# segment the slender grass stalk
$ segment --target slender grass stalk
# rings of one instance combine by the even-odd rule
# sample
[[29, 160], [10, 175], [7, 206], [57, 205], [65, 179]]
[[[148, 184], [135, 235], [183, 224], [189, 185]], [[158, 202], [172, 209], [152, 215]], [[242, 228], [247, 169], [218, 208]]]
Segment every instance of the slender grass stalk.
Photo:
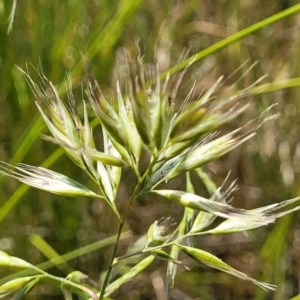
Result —
[[165, 79], [168, 73], [173, 74], [185, 68], [189, 65], [199, 61], [208, 56], [230, 45], [239, 41], [249, 35], [265, 27], [287, 18], [291, 16], [300, 12], [300, 3], [269, 17], [233, 34], [230, 36], [220, 41], [190, 57], [185, 60], [162, 74], [160, 79]]
[[126, 221], [127, 217], [127, 216], [140, 188], [142, 182], [138, 182], [127, 205], [125, 210], [121, 218], [119, 225], [115, 242], [111, 257], [107, 268], [106, 273], [101, 289], [99, 297], [99, 300], [102, 300], [104, 296], [106, 288], [108, 284], [110, 279], [110, 275], [113, 267], [117, 252], [124, 225]]

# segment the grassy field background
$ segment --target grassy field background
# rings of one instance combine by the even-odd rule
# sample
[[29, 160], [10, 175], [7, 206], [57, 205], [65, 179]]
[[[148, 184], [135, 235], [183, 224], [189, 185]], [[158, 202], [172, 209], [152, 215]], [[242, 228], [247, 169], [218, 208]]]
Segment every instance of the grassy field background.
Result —
[[[89, 186], [89, 181], [56, 146], [40, 138], [40, 134], [47, 132], [34, 103], [34, 97], [17, 66], [29, 70], [33, 77], [37, 76], [30, 64], [36, 66], [41, 62], [45, 75], [56, 85], [63, 85], [69, 72], [74, 79], [73, 86], [80, 107], [86, 60], [105, 95], [112, 95], [116, 86], [116, 54], [122, 46], [134, 52], [138, 43], [147, 61], [152, 62], [155, 56], [163, 71], [175, 65], [184, 50], [190, 49], [190, 54], [196, 53], [248, 26], [295, 5], [298, 1], [279, 0], [273, 1], [198, 1], [193, 0], [163, 1], [154, 0], [100, 1], [58, 0], [17, 1], [12, 31], [7, 35], [8, 20], [12, 5], [11, 1], [0, 1], [0, 160], [11, 163], [21, 162], [30, 164], [47, 166]], [[48, 247], [47, 242], [60, 256], [87, 245], [87, 252], [52, 269], [53, 274], [64, 276], [75, 269], [86, 273], [97, 282], [101, 273], [105, 268], [111, 249], [109, 245], [98, 250], [91, 244], [115, 234], [117, 225], [113, 216], [104, 204], [96, 200], [64, 198], [22, 186], [14, 180], [0, 177], [0, 249], [36, 264], [42, 263], [57, 254]], [[194, 299], [290, 299], [300, 293], [300, 230], [299, 213], [294, 213], [278, 221], [273, 225], [244, 234], [195, 238], [195, 244], [219, 257], [236, 268], [257, 279], [277, 284], [279, 289], [273, 293], [267, 293], [253, 285], [222, 273], [194, 266], [190, 272], [180, 271], [173, 292], [174, 299], [188, 299], [185, 294]], [[234, 206], [249, 209], [277, 202], [300, 195], [300, 119], [299, 88], [295, 87], [262, 94], [254, 96], [252, 109], [229, 126], [233, 129], [273, 103], [278, 103], [275, 109], [282, 116], [259, 129], [258, 135], [237, 150], [218, 161], [208, 165], [205, 169], [217, 183], [221, 183], [230, 169], [232, 179], [237, 178], [240, 188], [233, 201]], [[195, 63], [186, 74], [179, 96], [183, 98], [196, 80], [196, 94], [207, 89], [222, 75], [228, 78], [228, 86], [234, 84], [236, 89], [246, 88], [263, 75], [269, 75], [262, 83], [270, 83], [300, 77], [300, 14], [296, 14], [255, 32], [244, 39], [210, 55]], [[170, 215], [176, 220], [182, 211], [167, 201], [158, 202], [155, 198], [148, 198], [136, 204], [129, 218], [128, 230], [133, 232], [132, 238], [122, 241], [124, 249], [135, 242], [155, 219]], [[155, 288], [155, 279], [164, 277], [164, 266], [158, 265], [121, 289], [114, 299], [160, 299]], [[27, 299], [62, 299], [58, 292], [45, 285], [33, 291]], [[119, 206], [124, 205], [124, 200], [131, 190], [132, 175], [125, 172]], [[249, 66], [257, 61], [257, 65], [241, 79], [237, 81]], [[203, 184], [197, 186], [199, 194], [206, 195]], [[229, 78], [232, 73], [248, 60], [247, 65]], [[4, 270], [0, 270], [1, 279], [9, 274]], [[170, 185], [180, 185], [179, 180]]]

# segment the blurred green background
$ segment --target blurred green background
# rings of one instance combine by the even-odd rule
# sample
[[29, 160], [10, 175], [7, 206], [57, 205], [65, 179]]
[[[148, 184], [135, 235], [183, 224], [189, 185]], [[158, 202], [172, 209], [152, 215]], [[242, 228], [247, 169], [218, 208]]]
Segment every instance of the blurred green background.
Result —
[[[175, 65], [184, 50], [190, 48], [190, 54], [196, 53], [233, 33], [298, 3], [298, 1], [253, 1], [247, 0], [191, 1], [129, 0], [125, 1], [103, 0], [80, 1], [76, 0], [55, 0], [17, 1], [12, 31], [7, 35], [8, 21], [13, 1], [0, 0], [0, 160], [11, 163], [21, 162], [36, 165], [42, 164], [92, 187], [86, 176], [54, 145], [41, 139], [39, 134], [47, 132], [39, 117], [34, 101], [34, 97], [17, 66], [26, 69], [36, 79], [34, 68], [41, 62], [45, 75], [56, 85], [64, 83], [70, 71], [74, 80], [74, 91], [80, 107], [85, 63], [87, 60], [105, 95], [112, 95], [116, 85], [116, 53], [122, 46], [134, 52], [138, 43], [147, 61], [152, 62], [155, 56], [163, 71]], [[255, 286], [225, 274], [202, 267], [193, 266], [190, 272], [180, 270], [172, 294], [173, 299], [246, 299], [289, 299], [300, 293], [300, 236], [299, 213], [294, 213], [278, 221], [273, 225], [244, 234], [195, 238], [195, 244], [219, 257], [232, 266], [257, 279], [277, 284], [279, 289], [273, 293], [266, 293]], [[282, 113], [280, 118], [263, 126], [256, 137], [222, 159], [207, 166], [206, 170], [219, 185], [231, 169], [231, 179], [239, 178], [239, 189], [232, 205], [249, 209], [288, 199], [300, 194], [300, 140], [299, 87], [253, 97], [253, 109], [228, 127], [233, 129], [256, 115], [260, 111], [273, 103], [278, 103], [275, 110]], [[14, 180], [0, 177], [0, 249], [36, 264], [49, 259], [40, 250], [45, 249], [37, 236], [41, 237], [61, 255], [116, 234], [116, 219], [102, 202], [95, 200], [64, 198], [33, 189], [27, 189]], [[227, 77], [246, 61], [259, 63], [247, 75], [237, 82], [245, 68], [227, 80], [229, 85], [234, 84], [236, 88], [245, 88], [264, 74], [268, 74], [266, 83], [300, 76], [300, 13], [263, 29], [194, 64], [185, 77], [179, 96], [183, 98], [193, 83], [197, 82], [196, 95], [210, 86], [221, 74]], [[129, 218], [128, 227], [133, 233], [132, 238], [122, 241], [121, 254], [143, 234], [154, 220], [171, 215], [175, 220], [180, 218], [182, 210], [166, 201], [147, 198], [136, 204]], [[155, 280], [165, 278], [165, 265], [158, 263], [131, 283], [124, 285], [114, 299], [160, 299], [160, 291]], [[74, 269], [78, 269], [97, 281], [101, 272], [105, 269], [112, 248], [108, 246], [102, 249], [88, 252], [62, 266], [51, 270], [54, 274], [64, 276]], [[42, 286], [33, 291], [26, 299], [62, 299], [57, 290], [53, 290], [48, 286]], [[121, 211], [131, 190], [133, 175], [125, 170], [119, 205]], [[202, 195], [208, 195], [201, 182], [196, 182], [197, 192]], [[180, 186], [180, 179], [175, 179], [171, 186]], [[4, 270], [0, 270], [1, 278], [9, 274]]]

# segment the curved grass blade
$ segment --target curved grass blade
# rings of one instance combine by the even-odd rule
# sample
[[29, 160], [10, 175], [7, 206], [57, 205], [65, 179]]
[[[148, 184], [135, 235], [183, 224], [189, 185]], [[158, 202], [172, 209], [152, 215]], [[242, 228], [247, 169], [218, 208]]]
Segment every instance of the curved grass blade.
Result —
[[188, 65], [193, 64], [215, 52], [220, 50], [232, 44], [261, 29], [272, 24], [289, 17], [299, 12], [300, 12], [300, 3], [285, 10], [271, 16], [248, 27], [235, 33], [232, 35], [218, 42], [207, 48], [188, 58], [182, 62], [166, 71], [161, 76], [162, 80], [166, 78], [168, 74], [173, 74], [178, 72], [183, 69]]

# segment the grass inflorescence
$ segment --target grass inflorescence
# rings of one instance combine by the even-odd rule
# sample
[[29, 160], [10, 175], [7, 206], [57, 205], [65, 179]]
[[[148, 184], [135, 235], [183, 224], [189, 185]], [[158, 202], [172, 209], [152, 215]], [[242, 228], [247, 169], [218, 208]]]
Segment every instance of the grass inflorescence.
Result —
[[[6, 163], [1, 164], [0, 172], [31, 186], [56, 194], [71, 197], [92, 197], [106, 202], [117, 217], [114, 221], [119, 223], [114, 247], [103, 281], [99, 287], [99, 291], [80, 285], [89, 277], [77, 271], [69, 274], [66, 280], [52, 275], [21, 260], [3, 253], [2, 264], [23, 268], [24, 263], [36, 271], [36, 275], [14, 279], [2, 285], [0, 290], [3, 296], [18, 291], [17, 295], [24, 295], [37, 284], [45, 281], [60, 286], [66, 299], [70, 298], [72, 293], [80, 295], [84, 292], [93, 299], [101, 299], [111, 296], [116, 289], [149, 267], [155, 259], [166, 261], [168, 266], [166, 282], [166, 293], [173, 285], [177, 270], [176, 265], [186, 266], [180, 261], [180, 251], [197, 262], [222, 271], [251, 282], [267, 290], [275, 290], [274, 285], [258, 281], [235, 269], [212, 254], [192, 245], [186, 245], [186, 241], [195, 236], [241, 232], [266, 225], [291, 212], [300, 209], [300, 206], [278, 212], [287, 206], [300, 200], [300, 197], [252, 210], [236, 208], [229, 203], [237, 186], [235, 181], [228, 183], [228, 176], [220, 187], [212, 187], [210, 199], [196, 194], [194, 185], [190, 180], [190, 171], [202, 172], [200, 167], [218, 159], [255, 136], [263, 123], [276, 119], [278, 115], [272, 114], [273, 104], [242, 126], [224, 134], [218, 129], [223, 125], [232, 121], [249, 109], [253, 93], [250, 88], [228, 93], [217, 93], [218, 89], [222, 84], [222, 76], [207, 91], [194, 100], [194, 86], [182, 103], [178, 106], [176, 92], [180, 87], [181, 75], [173, 85], [169, 75], [162, 82], [158, 64], [145, 64], [140, 56], [135, 61], [127, 55], [126, 64], [121, 77], [122, 89], [120, 82], [116, 82], [116, 96], [111, 100], [106, 98], [97, 82], [88, 70], [87, 76], [86, 93], [89, 105], [82, 99], [83, 118], [79, 115], [70, 80], [68, 86], [66, 100], [62, 100], [56, 88], [45, 76], [40, 67], [37, 72], [42, 83], [35, 83], [27, 72], [22, 71], [37, 100], [36, 105], [52, 136], [45, 139], [61, 146], [72, 161], [88, 175], [95, 184], [96, 189], [91, 190], [80, 183], [64, 175], [45, 168], [21, 164], [14, 167]], [[134, 203], [148, 194], [162, 196], [183, 207], [185, 212], [176, 226], [169, 221], [154, 221], [149, 228], [145, 245], [138, 252], [122, 257], [117, 257], [118, 247], [125, 223]], [[131, 195], [125, 202], [126, 207], [122, 211], [119, 207], [118, 191], [124, 169], [131, 169], [136, 178], [136, 185]], [[142, 254], [147, 257], [142, 259], [131, 269], [117, 279], [110, 278], [113, 268], [128, 257]], [[98, 149], [89, 118], [91, 108], [101, 124], [103, 139], [103, 150]], [[187, 190], [159, 189], [160, 184], [181, 175], [187, 175]], [[214, 222], [218, 216], [224, 220], [214, 228]], [[147, 161], [142, 171], [140, 161], [145, 156]]]

